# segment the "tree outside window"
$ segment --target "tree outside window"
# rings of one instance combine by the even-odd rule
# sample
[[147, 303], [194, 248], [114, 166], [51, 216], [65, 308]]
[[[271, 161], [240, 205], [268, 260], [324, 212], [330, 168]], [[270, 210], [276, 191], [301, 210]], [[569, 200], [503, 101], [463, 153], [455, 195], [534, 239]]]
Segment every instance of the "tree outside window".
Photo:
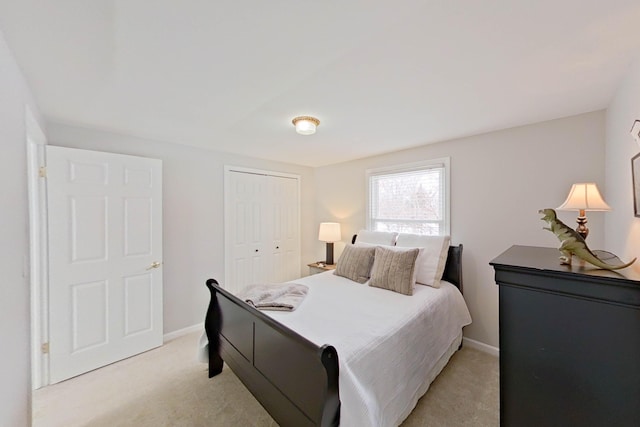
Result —
[[426, 235], [437, 235], [448, 234], [448, 216], [446, 186], [447, 164], [441, 158], [439, 162], [397, 168], [392, 170], [368, 171], [369, 195], [368, 228], [374, 231], [390, 231]]

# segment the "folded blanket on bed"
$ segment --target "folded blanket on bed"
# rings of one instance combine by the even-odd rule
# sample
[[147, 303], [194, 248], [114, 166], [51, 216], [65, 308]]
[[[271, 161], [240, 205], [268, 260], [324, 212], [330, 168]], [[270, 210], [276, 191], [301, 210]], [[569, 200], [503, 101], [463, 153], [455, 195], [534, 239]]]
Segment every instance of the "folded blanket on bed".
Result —
[[237, 293], [237, 297], [260, 310], [293, 311], [299, 306], [307, 294], [308, 290], [308, 286], [292, 283], [286, 283], [282, 284], [261, 284], [251, 285]]

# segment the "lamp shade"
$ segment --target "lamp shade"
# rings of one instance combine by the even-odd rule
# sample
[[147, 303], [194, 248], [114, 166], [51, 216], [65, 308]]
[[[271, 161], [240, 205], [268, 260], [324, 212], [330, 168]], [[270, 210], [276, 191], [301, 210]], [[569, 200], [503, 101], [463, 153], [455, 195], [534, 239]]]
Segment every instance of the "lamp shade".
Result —
[[557, 208], [558, 210], [577, 211], [583, 210], [586, 211], [610, 211], [611, 209], [607, 203], [603, 199], [595, 183], [577, 183], [572, 185], [571, 189], [567, 198], [563, 204]]
[[341, 240], [341, 232], [339, 223], [331, 222], [325, 222], [320, 224], [319, 232], [318, 237], [319, 240], [325, 242], [336, 242]]

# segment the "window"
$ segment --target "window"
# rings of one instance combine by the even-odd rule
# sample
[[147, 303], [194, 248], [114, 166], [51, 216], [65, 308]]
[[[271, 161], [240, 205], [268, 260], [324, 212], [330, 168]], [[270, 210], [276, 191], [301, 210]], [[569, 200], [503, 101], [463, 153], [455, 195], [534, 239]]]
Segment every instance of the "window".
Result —
[[415, 164], [397, 166], [389, 168], [368, 170], [367, 175], [369, 194], [369, 204], [367, 216], [367, 225], [369, 230], [376, 231], [388, 231], [428, 235], [450, 235], [449, 190], [449, 158], [442, 158]]

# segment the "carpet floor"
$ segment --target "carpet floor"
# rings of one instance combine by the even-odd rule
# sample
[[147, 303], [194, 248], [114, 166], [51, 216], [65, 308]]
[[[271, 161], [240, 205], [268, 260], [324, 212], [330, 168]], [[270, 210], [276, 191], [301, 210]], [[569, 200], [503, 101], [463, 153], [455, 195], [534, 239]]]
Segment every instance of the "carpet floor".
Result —
[[[267, 427], [278, 426], [226, 365], [221, 374], [211, 379], [207, 379], [207, 365], [196, 360], [196, 352], [199, 333], [192, 333], [171, 341], [159, 348], [34, 392], [33, 403], [33, 427], [116, 426], [172, 426]], [[436, 379], [402, 426], [407, 427], [430, 426], [499, 426], [499, 379], [498, 358], [476, 350], [464, 347], [453, 356], [450, 362]]]

